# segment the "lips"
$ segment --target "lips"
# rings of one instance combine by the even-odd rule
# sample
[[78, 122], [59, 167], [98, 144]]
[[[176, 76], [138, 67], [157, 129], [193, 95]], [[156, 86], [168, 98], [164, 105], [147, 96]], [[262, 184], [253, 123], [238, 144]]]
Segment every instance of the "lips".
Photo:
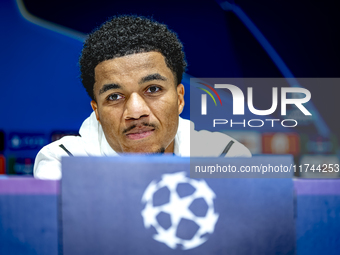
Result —
[[136, 127], [126, 134], [127, 138], [131, 140], [137, 140], [145, 138], [153, 134], [153, 133], [155, 129], [152, 127]]

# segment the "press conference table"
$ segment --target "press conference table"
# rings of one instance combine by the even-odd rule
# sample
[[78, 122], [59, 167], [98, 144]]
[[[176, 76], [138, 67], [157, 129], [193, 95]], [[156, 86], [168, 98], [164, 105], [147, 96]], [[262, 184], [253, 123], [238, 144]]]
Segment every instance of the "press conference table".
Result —
[[[58, 213], [59, 208], [60, 181], [50, 181], [38, 180], [31, 177], [18, 177], [0, 176], [0, 254], [58, 254], [58, 250], [62, 246], [61, 241], [62, 230], [58, 227], [61, 220]], [[315, 254], [339, 254], [340, 248], [340, 179], [294, 179], [294, 184], [296, 196], [296, 233], [297, 255], [306, 254], [310, 255]]]

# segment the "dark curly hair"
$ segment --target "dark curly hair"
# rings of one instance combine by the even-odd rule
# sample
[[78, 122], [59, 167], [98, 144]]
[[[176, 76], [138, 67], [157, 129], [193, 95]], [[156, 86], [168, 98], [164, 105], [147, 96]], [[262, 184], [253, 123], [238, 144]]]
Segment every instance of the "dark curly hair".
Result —
[[83, 49], [79, 60], [82, 83], [90, 97], [95, 100], [93, 89], [95, 81], [94, 69], [99, 63], [107, 60], [131, 54], [154, 51], [159, 52], [165, 57], [165, 62], [174, 75], [176, 84], [181, 83], [182, 77], [186, 67], [185, 55], [183, 51], [183, 46], [176, 34], [168, 29], [166, 25], [157, 22], [149, 18], [139, 16], [127, 15], [122, 16], [115, 16], [103, 24], [97, 29], [91, 33], [84, 43]]

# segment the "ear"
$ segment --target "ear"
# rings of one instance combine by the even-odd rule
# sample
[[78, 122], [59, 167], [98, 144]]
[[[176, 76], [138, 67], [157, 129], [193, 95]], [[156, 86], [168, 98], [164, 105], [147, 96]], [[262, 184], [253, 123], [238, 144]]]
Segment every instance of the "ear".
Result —
[[178, 101], [178, 108], [179, 114], [181, 114], [183, 110], [185, 104], [184, 99], [184, 92], [185, 94], [184, 86], [183, 84], [179, 84], [177, 87]]
[[96, 115], [96, 118], [100, 124], [100, 120], [98, 112], [98, 108], [97, 104], [93, 99], [91, 102], [91, 106]]

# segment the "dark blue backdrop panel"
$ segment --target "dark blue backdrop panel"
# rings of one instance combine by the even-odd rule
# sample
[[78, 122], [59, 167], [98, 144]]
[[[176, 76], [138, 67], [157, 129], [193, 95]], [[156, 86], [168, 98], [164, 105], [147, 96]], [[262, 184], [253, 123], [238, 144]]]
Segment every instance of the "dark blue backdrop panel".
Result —
[[[0, 100], [5, 107], [0, 108], [0, 128], [6, 131], [19, 129], [50, 132], [52, 130], [77, 130], [82, 122], [90, 113], [89, 99], [80, 83], [77, 63], [83, 42], [64, 34], [41, 27], [26, 20], [20, 13], [15, 0], [5, 0], [0, 2], [0, 32], [5, 40], [0, 40], [0, 48], [2, 59], [1, 65], [3, 92], [0, 96]], [[45, 3], [32, 2], [38, 7], [56, 10], [49, 19], [64, 24], [74, 23], [80, 26], [69, 26], [80, 30], [86, 23], [87, 31], [92, 30], [94, 26], [99, 24], [98, 20], [103, 20], [117, 12], [126, 13], [135, 12], [147, 15], [154, 14], [155, 18], [167, 24], [178, 33], [183, 42], [188, 56], [189, 72], [197, 77], [204, 76], [241, 76], [244, 70], [255, 70], [254, 67], [265, 70], [262, 64], [257, 64], [258, 60], [268, 58], [265, 52], [260, 53], [261, 57], [255, 57], [256, 63], [246, 67], [239, 63], [244, 62], [257, 51], [250, 47], [256, 45], [260, 48], [256, 40], [238, 38], [235, 31], [252, 36], [245, 28], [240, 32], [242, 25], [235, 17], [231, 20], [225, 17], [233, 16], [223, 11], [215, 1], [206, 0], [198, 5], [194, 2], [188, 1], [181, 1], [168, 3], [166, 8], [161, 8], [150, 2], [146, 4], [137, 2], [133, 6], [125, 1], [112, 3], [112, 8], [107, 8], [104, 1], [97, 2], [96, 13], [91, 16], [91, 22], [82, 22], [81, 19], [89, 19], [87, 12], [93, 12], [92, 4], [88, 4], [70, 6], [65, 0], [54, 8]], [[273, 29], [277, 22], [267, 22], [276, 20], [281, 15], [287, 16], [285, 11], [276, 16], [274, 12], [266, 12], [266, 16], [260, 15], [263, 10], [262, 5], [251, 1], [238, 1], [242, 8], [243, 6], [263, 33], [275, 41], [279, 40], [284, 45], [288, 42], [297, 42], [286, 36], [284, 41], [278, 34], [286, 30], [278, 26]], [[253, 50], [249, 52], [242, 50], [236, 51], [241, 44]], [[300, 66], [307, 66], [302, 63], [300, 58], [297, 62], [294, 54], [289, 55]], [[57, 15], [61, 9], [69, 15]], [[182, 115], [188, 118], [188, 107]], [[279, 76], [277, 72], [263, 76]], [[63, 17], [69, 20], [64, 23], [60, 21]], [[272, 61], [268, 60], [268, 65], [273, 65]], [[299, 8], [306, 7], [300, 3]], [[26, 1], [29, 7], [33, 4]], [[277, 5], [275, 10], [281, 9]], [[292, 50], [289, 46], [286, 51]], [[81, 12], [76, 8], [82, 8]], [[285, 8], [291, 7], [287, 4]], [[269, 25], [263, 27], [264, 23]], [[301, 33], [301, 29], [296, 32]], [[196, 10], [191, 12], [187, 10]], [[290, 54], [281, 54], [285, 56]]]
[[37, 25], [30, 22], [22, 16], [14, 0], [5, 0], [1, 2], [0, 15], [0, 32], [3, 38], [0, 42], [1, 62], [2, 91], [0, 98], [1, 105], [0, 110], [0, 129], [7, 131], [19, 130], [32, 131], [49, 131], [58, 129], [67, 130], [77, 130], [83, 121], [91, 113], [90, 99], [81, 85], [77, 63], [82, 46], [82, 41]]

